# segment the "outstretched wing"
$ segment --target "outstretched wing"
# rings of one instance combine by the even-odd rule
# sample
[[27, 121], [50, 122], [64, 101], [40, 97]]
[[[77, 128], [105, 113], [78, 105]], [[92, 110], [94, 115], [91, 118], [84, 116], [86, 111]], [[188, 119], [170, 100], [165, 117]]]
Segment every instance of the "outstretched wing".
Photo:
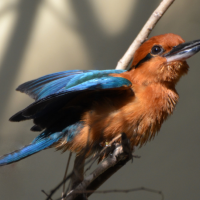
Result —
[[[67, 106], [70, 102], [71, 107], [73, 107], [73, 100], [79, 98], [81, 95], [85, 97], [90, 94], [108, 90], [125, 90], [131, 88], [131, 82], [124, 78], [111, 76], [110, 74], [117, 73], [121, 73], [125, 70], [108, 70], [98, 71], [100, 70], [82, 71], [75, 70], [71, 71], [68, 71], [51, 74], [29, 82], [22, 84], [16, 89], [29, 95], [36, 100], [36, 101], [24, 109], [20, 111], [14, 115], [9, 119], [12, 121], [20, 121], [28, 119], [34, 119], [35, 124], [40, 124], [39, 121], [47, 120], [51, 121], [51, 118], [55, 117], [55, 113], [58, 113], [60, 109]], [[70, 111], [68, 111], [73, 113], [76, 109], [81, 110], [77, 105]], [[40, 130], [37, 125], [32, 129], [36, 130]]]
[[66, 85], [67, 81], [68, 82], [77, 75], [81, 75], [80, 74], [89, 72], [90, 71], [76, 70], [68, 70], [70, 71], [65, 71], [49, 74], [41, 77], [37, 79], [26, 82], [17, 87], [17, 89], [16, 90], [26, 94], [30, 96], [32, 98], [36, 100], [42, 98], [42, 93], [44, 97], [45, 93], [47, 95], [53, 94], [55, 92], [59, 90]]

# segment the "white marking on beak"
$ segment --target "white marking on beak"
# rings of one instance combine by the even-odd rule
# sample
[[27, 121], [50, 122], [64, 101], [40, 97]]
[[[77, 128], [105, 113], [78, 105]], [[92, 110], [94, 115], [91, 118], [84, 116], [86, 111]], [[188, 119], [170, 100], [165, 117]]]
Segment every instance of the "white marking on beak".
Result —
[[181, 52], [178, 54], [172, 55], [168, 57], [166, 57], [167, 61], [167, 62], [176, 61], [184, 61], [194, 55], [196, 52], [195, 52], [190, 49], [186, 50], [182, 52]]

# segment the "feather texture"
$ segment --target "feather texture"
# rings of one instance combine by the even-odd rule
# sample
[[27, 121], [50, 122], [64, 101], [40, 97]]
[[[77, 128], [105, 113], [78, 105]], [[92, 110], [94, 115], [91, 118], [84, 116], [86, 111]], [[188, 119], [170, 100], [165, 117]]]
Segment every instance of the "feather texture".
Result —
[[143, 43], [136, 52], [130, 70], [91, 70], [87, 71], [79, 70], [74, 70], [55, 73], [27, 82], [19, 86], [17, 90], [27, 94], [36, 101], [10, 118], [11, 121], [20, 121], [29, 119], [33, 119], [34, 125], [30, 130], [39, 131], [45, 129], [39, 136], [35, 138], [31, 144], [19, 150], [4, 156], [0, 158], [0, 165], [5, 165], [17, 161], [47, 148], [54, 147], [57, 149], [68, 150], [79, 153], [87, 147], [89, 147], [86, 157], [97, 149], [101, 148], [99, 144], [105, 144], [121, 133], [125, 133], [130, 141], [131, 147], [139, 145], [140, 146], [151, 140], [160, 129], [163, 122], [172, 114], [179, 97], [176, 91], [175, 86], [181, 77], [187, 73], [189, 67], [185, 60], [196, 53], [200, 50], [200, 40], [184, 43], [184, 41], [180, 36], [172, 34], [167, 34], [154, 37]]
[[59, 78], [62, 76], [56, 74], [57, 79], [56, 81], [52, 74], [51, 78], [54, 80], [50, 82], [48, 77], [48, 83], [44, 82], [47, 78], [38, 78], [40, 79], [28, 82], [19, 86], [18, 90], [22, 91], [30, 95], [34, 96], [38, 100], [30, 105], [26, 108], [12, 116], [9, 121], [20, 121], [33, 118], [34, 119], [50, 113], [61, 108], [68, 103], [71, 99], [76, 97], [82, 93], [87, 93], [92, 91], [96, 91], [112, 89], [125, 89], [131, 86], [131, 82], [123, 78], [120, 78], [109, 76], [109, 74], [114, 72], [121, 73], [125, 70], [107, 70], [101, 71], [95, 70], [93, 71], [85, 72], [81, 71], [82, 74], [71, 75], [70, 76], [68, 72], [68, 76], [64, 78]]
[[15, 162], [16, 162], [27, 157], [36, 153], [49, 147], [59, 140], [59, 139], [63, 137], [63, 136], [62, 132], [58, 133], [55, 133], [51, 134], [50, 133], [48, 137], [43, 137], [45, 138], [35, 140], [30, 144], [20, 149], [9, 154], [3, 155], [5, 156], [0, 157], [0, 166], [9, 164]]
[[75, 86], [83, 82], [85, 82], [92, 79], [107, 76], [112, 73], [121, 73], [125, 71], [123, 70], [101, 70], [103, 71], [97, 70], [68, 70], [70, 71], [65, 71], [61, 72], [53, 73], [25, 83], [22, 84], [15, 90], [25, 93], [31, 97], [36, 100], [38, 100], [58, 92], [63, 88], [69, 88], [73, 86]]

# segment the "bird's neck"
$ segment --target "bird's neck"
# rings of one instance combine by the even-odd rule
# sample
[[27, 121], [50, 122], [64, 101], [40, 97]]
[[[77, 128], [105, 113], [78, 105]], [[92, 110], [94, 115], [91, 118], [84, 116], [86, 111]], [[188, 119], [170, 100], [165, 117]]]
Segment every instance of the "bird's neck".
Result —
[[[145, 108], [153, 109], [157, 109], [161, 111], [165, 111], [169, 114], [171, 114], [172, 113], [177, 102], [179, 97], [177, 92], [176, 91], [175, 86], [176, 82], [164, 81], [150, 81], [146, 81], [140, 78], [138, 80], [138, 78], [137, 74], [128, 72], [119, 75], [131, 81], [132, 83], [132, 88], [134, 92], [136, 97], [142, 105], [148, 106]], [[157, 108], [159, 107], [160, 109]]]

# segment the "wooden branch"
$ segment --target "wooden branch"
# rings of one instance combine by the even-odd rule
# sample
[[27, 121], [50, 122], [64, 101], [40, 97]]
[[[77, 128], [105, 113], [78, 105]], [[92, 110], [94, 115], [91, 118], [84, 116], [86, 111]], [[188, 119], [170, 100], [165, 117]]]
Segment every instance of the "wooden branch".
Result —
[[157, 8], [150, 17], [142, 29], [133, 42], [128, 49], [124, 55], [118, 62], [116, 69], [126, 69], [128, 65], [131, 61], [135, 52], [139, 47], [147, 38], [152, 30], [156, 24], [167, 10], [170, 6], [175, 0], [163, 0]]
[[[125, 133], [123, 133], [119, 136], [121, 136], [121, 141], [120, 146], [122, 147], [122, 151], [118, 153], [121, 153], [115, 156], [117, 157], [114, 159], [118, 159], [118, 162], [117, 162], [112, 166], [99, 175], [98, 177], [87, 186], [86, 191], [91, 190], [95, 191], [97, 189], [108, 179], [115, 173], [120, 169], [131, 159], [133, 160], [133, 154], [132, 154], [134, 150], [131, 148], [129, 139], [127, 137]], [[114, 153], [119, 144], [115, 144], [116, 147], [114, 151]], [[93, 193], [88, 193], [87, 196], [89, 196]], [[113, 157], [113, 154], [112, 155]]]
[[72, 174], [71, 181], [71, 185], [70, 190], [72, 190], [77, 187], [77, 185], [83, 181], [84, 177], [84, 168], [85, 158], [85, 154], [79, 154], [81, 155], [77, 155], [74, 162], [73, 172], [75, 173]]
[[[117, 136], [110, 141], [107, 146], [103, 148], [101, 152], [99, 153], [94, 157], [88, 160], [85, 164], [85, 167], [88, 163], [89, 164], [95, 160], [96, 162], [96, 159], [100, 156], [101, 156], [105, 153], [110, 153], [112, 151], [113, 153], [114, 148], [112, 148], [112, 146], [116, 141], [120, 139], [121, 135], [119, 135]], [[66, 181], [70, 180], [73, 176], [74, 170], [69, 174], [68, 173], [67, 177], [62, 180], [55, 188], [51, 190], [50, 194], [48, 195], [46, 200], [50, 200], [51, 198], [58, 189], [66, 183]], [[64, 198], [64, 194], [62, 194], [63, 199]], [[92, 166], [90, 165], [88, 169]], [[87, 172], [87, 169], [86, 170]]]
[[[99, 194], [112, 193], [127, 193], [131, 192], [144, 191], [157, 194], [161, 196], [161, 200], [164, 200], [164, 195], [162, 191], [160, 191], [144, 187], [137, 187], [139, 188], [123, 189], [119, 189], [103, 190], [97, 190], [99, 191], [90, 190], [84, 191], [84, 194], [85, 193], [95, 193]], [[83, 192], [83, 191], [76, 191], [76, 193], [83, 193]], [[74, 200], [78, 200], [78, 196], [77, 198]], [[61, 199], [56, 199], [59, 200]]]
[[[63, 182], [66, 178], [69, 166], [72, 154], [72, 152], [69, 153], [68, 162], [67, 163], [65, 172], [63, 180]], [[65, 183], [64, 181], [63, 188], [63, 189], [61, 197], [64, 197], [63, 196], [65, 192]], [[63, 198], [61, 199], [64, 200]]]
[[[103, 183], [108, 178], [113, 174], [106, 174], [109, 175], [105, 180], [105, 173], [106, 173], [108, 169], [110, 171], [113, 166], [115, 170], [112, 173], [116, 172], [119, 169], [130, 159], [126, 152], [125, 152], [122, 144], [117, 144], [117, 145], [112, 155], [111, 155], [101, 163], [97, 166], [97, 167], [89, 176], [85, 177], [83, 181], [73, 190], [69, 192], [66, 198], [66, 200], [73, 200], [77, 198], [80, 194], [81, 190], [83, 193], [88, 189], [96, 189], [100, 186], [98, 183], [98, 185], [94, 187], [93, 183], [97, 178], [99, 179], [102, 174], [104, 179]], [[124, 164], [122, 164], [117, 166], [120, 162]], [[89, 196], [91, 193], [88, 194], [88, 195]], [[99, 180], [96, 181], [99, 182]], [[103, 181], [101, 180], [100, 180], [101, 182]]]

